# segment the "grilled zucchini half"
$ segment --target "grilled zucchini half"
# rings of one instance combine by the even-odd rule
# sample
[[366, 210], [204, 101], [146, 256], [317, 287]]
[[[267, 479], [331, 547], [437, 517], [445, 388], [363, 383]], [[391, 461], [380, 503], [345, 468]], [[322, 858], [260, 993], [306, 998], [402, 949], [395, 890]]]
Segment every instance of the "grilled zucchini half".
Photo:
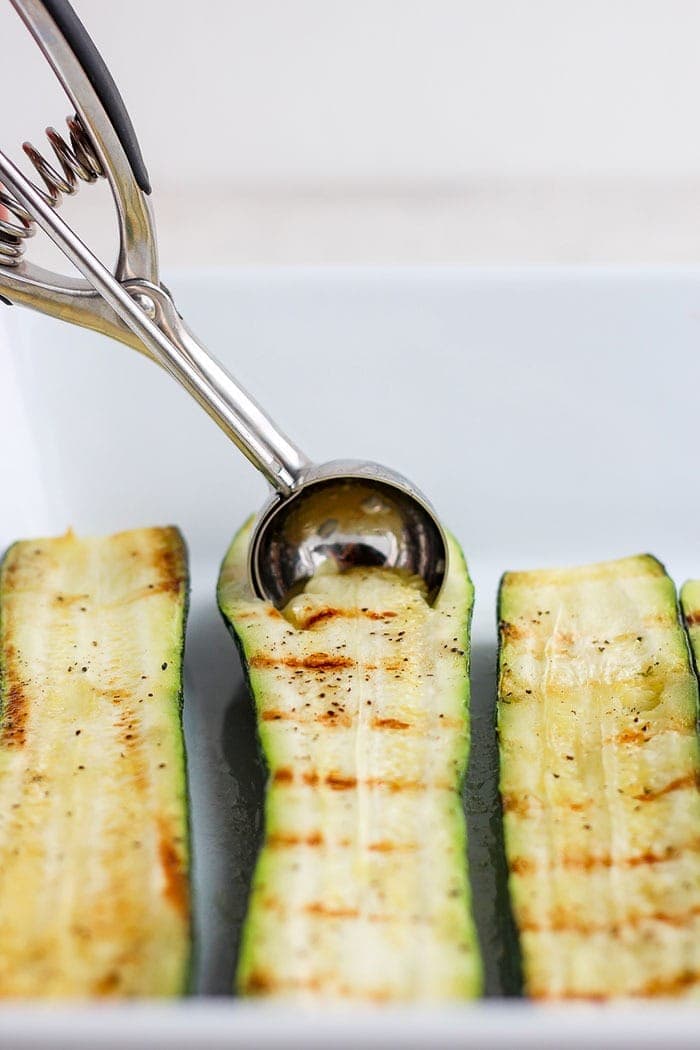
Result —
[[77, 539], [74, 535], [16, 543], [3, 558], [0, 575], [0, 997], [175, 996], [186, 988], [190, 951], [186, 780], [181, 718], [181, 673], [187, 590], [186, 552], [178, 530], [150, 527], [99, 539]]
[[700, 990], [700, 797], [698, 793], [699, 758], [696, 725], [698, 691], [679, 619], [674, 585], [656, 558], [646, 555], [572, 569], [506, 573], [501, 584], [498, 720], [500, 738], [501, 784], [510, 891], [521, 942], [526, 992], [546, 999], [672, 996], [697, 997]]
[[247, 582], [246, 559], [250, 530], [248, 526], [237, 535], [222, 565], [218, 590], [220, 608], [239, 645], [255, 701], [260, 739], [269, 771], [265, 810], [265, 839], [255, 872], [236, 979], [242, 994], [285, 997], [303, 1001], [355, 1000], [367, 1002], [464, 999], [479, 994], [481, 967], [470, 908], [465, 825], [460, 795], [469, 741], [469, 629], [473, 591], [461, 550], [450, 541], [448, 575], [436, 606], [429, 608], [416, 581], [381, 569], [356, 569], [343, 574], [317, 574], [282, 613], [252, 595]]

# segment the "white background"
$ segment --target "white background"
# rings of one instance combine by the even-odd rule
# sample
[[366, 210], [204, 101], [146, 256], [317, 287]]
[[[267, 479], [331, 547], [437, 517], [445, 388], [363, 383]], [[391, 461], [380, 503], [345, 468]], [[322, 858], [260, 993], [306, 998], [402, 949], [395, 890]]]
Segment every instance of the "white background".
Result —
[[[700, 259], [700, 136], [698, 132], [700, 5], [696, 0], [342, 0], [75, 0], [75, 4], [116, 77], [135, 122], [153, 179], [164, 257], [170, 262], [694, 261]], [[3, 148], [16, 147], [27, 136], [40, 143], [44, 124], [59, 124], [68, 109], [7, 0], [0, 7], [5, 108], [0, 125]], [[85, 191], [79, 204], [92, 236], [97, 236], [100, 191]]]

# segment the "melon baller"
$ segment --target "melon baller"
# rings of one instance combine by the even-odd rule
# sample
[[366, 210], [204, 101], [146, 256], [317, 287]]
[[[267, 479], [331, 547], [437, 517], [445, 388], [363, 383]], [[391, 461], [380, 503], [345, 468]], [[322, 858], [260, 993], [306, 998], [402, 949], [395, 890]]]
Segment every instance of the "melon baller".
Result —
[[[76, 114], [68, 119], [68, 140], [49, 127], [46, 134], [57, 158], [50, 163], [27, 142], [23, 147], [43, 185], [32, 182], [0, 151], [0, 199], [10, 216], [0, 219], [0, 301], [20, 304], [104, 334], [142, 352], [159, 364], [188, 391], [271, 484], [273, 491], [254, 524], [249, 551], [249, 579], [256, 593], [281, 607], [327, 559], [341, 570], [357, 565], [390, 566], [423, 577], [431, 603], [438, 595], [446, 572], [447, 546], [444, 531], [426, 498], [402, 475], [373, 462], [343, 460], [314, 465], [203, 347], [184, 323], [167, 288], [160, 282], [149, 178], [129, 116], [105, 63], [67, 0], [10, 0], [60, 80]], [[120, 244], [114, 272], [103, 264], [54, 210], [64, 195], [75, 193], [81, 181], [91, 183], [104, 176], [108, 180], [117, 212]], [[24, 248], [39, 225], [84, 277], [79, 279], [48, 271], [24, 259]]]

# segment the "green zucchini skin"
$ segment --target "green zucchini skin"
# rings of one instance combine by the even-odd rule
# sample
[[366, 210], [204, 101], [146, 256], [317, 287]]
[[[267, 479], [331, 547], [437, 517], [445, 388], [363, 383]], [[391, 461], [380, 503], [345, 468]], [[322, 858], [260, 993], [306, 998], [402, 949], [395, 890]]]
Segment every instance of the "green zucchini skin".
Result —
[[681, 589], [681, 607], [684, 621], [690, 643], [693, 660], [697, 675], [700, 676], [700, 580], [692, 580], [686, 582]]
[[473, 592], [461, 551], [451, 540], [449, 577], [436, 606], [430, 610], [418, 590], [379, 570], [357, 570], [341, 576], [317, 577], [283, 614], [251, 595], [245, 571], [249, 524], [236, 537], [223, 562], [218, 589], [219, 606], [241, 652], [255, 702], [260, 740], [269, 772], [265, 809], [265, 836], [254, 877], [237, 972], [237, 987], [241, 994], [282, 998], [307, 1003], [342, 1001], [375, 1002], [460, 1000], [480, 994], [481, 962], [471, 913], [466, 854], [466, 827], [459, 793], [467, 759], [469, 732], [469, 630]]
[[696, 726], [698, 691], [679, 618], [675, 587], [656, 558], [644, 555], [579, 568], [505, 574], [499, 594], [500, 641], [498, 703], [501, 790], [511, 898], [521, 943], [526, 994], [539, 999], [678, 996], [696, 998], [700, 992], [700, 763]]
[[0, 565], [0, 996], [38, 998], [176, 996], [186, 991], [191, 949], [186, 768], [182, 724], [182, 666], [188, 587], [187, 558], [183, 539], [175, 528], [151, 528], [80, 540], [73, 535], [21, 542], [12, 545]]

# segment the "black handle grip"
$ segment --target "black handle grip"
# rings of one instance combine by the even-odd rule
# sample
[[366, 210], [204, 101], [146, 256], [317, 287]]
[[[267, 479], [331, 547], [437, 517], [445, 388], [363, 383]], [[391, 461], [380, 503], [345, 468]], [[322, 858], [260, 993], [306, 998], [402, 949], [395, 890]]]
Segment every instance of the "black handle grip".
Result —
[[132, 123], [120, 93], [103, 59], [68, 0], [43, 0], [44, 5], [62, 33], [84, 70], [110, 120], [121, 143], [140, 189], [147, 194], [151, 193], [150, 181]]

